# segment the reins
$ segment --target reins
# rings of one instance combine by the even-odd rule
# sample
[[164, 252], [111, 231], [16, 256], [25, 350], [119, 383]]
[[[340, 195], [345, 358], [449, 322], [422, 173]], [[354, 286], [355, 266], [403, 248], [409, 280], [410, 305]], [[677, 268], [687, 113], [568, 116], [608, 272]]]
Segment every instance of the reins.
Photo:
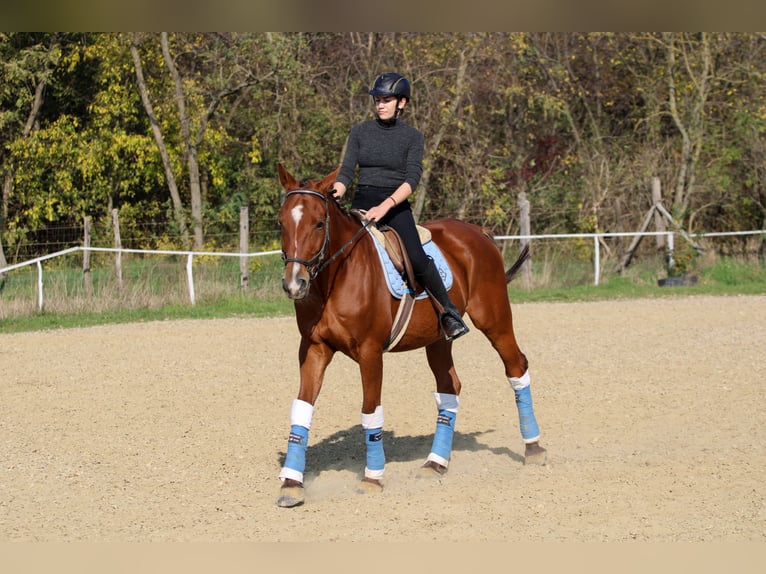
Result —
[[307, 269], [312, 280], [328, 265], [338, 257], [348, 247], [353, 244], [373, 221], [366, 221], [359, 230], [331, 256], [325, 260], [323, 259], [330, 240], [330, 220], [328, 200], [327, 196], [319, 192], [311, 190], [298, 189], [287, 192], [286, 198], [294, 194], [301, 194], [317, 196], [325, 202], [325, 236], [323, 244], [318, 253], [308, 260], [304, 260], [299, 258], [289, 258], [282, 251], [282, 258], [285, 265], [290, 262], [294, 262], [304, 265]]

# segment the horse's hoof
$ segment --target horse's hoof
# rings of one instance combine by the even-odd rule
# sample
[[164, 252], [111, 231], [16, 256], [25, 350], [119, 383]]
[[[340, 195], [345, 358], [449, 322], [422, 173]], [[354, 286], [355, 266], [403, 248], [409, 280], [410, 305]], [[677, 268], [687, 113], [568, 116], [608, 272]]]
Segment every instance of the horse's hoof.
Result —
[[305, 500], [304, 493], [304, 489], [302, 483], [290, 479], [286, 479], [283, 484], [280, 491], [280, 495], [277, 501], [277, 506], [288, 508], [299, 506], [303, 504]]
[[431, 478], [443, 476], [447, 471], [447, 467], [436, 462], [431, 460], [427, 460], [418, 470], [416, 477], [419, 478]]
[[540, 446], [538, 442], [526, 444], [524, 465], [545, 465], [547, 461], [547, 453], [546, 449]]
[[359, 494], [375, 494], [379, 493], [383, 491], [383, 484], [379, 479], [375, 479], [364, 477], [355, 491]]

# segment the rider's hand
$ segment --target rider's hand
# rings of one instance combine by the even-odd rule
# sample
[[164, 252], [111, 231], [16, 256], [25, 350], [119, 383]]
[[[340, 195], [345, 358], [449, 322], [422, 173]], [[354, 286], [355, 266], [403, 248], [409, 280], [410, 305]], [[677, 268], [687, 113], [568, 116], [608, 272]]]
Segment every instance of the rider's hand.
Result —
[[336, 186], [334, 186], [331, 191], [331, 195], [336, 201], [340, 200], [343, 196], [345, 192], [346, 191]]
[[366, 211], [365, 216], [368, 220], [375, 221], [380, 221], [388, 212], [392, 206], [390, 202], [383, 202], [383, 203], [373, 207]]

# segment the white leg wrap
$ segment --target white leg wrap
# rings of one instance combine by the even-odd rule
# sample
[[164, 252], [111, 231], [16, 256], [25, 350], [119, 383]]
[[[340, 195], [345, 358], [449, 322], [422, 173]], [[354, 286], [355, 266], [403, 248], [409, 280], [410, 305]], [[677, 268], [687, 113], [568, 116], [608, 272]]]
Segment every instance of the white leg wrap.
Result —
[[437, 409], [442, 409], [446, 410], [450, 412], [457, 413], [459, 409], [459, 399], [458, 395], [434, 392], [434, 394], [437, 406]]
[[384, 423], [384, 416], [383, 405], [379, 405], [372, 414], [361, 413], [361, 424], [364, 429], [371, 429], [382, 428]]
[[508, 380], [513, 390], [518, 391], [523, 389], [529, 386], [531, 381], [528, 369], [522, 376], [518, 378], [514, 377], [509, 377]]
[[289, 468], [283, 467], [279, 473], [278, 478], [283, 482], [287, 479], [294, 480], [303, 483], [303, 479], [304, 475], [302, 472]]
[[292, 404], [290, 417], [291, 425], [298, 425], [310, 429], [313, 416], [314, 408], [311, 404], [301, 400], [295, 399]]
[[369, 479], [380, 480], [384, 477], [384, 470], [371, 470], [365, 466], [365, 471], [364, 476]]

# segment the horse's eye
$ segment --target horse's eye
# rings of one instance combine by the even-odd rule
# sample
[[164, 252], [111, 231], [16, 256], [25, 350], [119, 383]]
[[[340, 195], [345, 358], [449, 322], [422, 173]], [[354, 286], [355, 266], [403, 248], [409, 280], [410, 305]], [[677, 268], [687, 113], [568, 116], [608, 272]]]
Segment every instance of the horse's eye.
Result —
[[325, 226], [324, 221], [319, 221], [316, 223], [316, 227], [317, 229], [321, 229]]

